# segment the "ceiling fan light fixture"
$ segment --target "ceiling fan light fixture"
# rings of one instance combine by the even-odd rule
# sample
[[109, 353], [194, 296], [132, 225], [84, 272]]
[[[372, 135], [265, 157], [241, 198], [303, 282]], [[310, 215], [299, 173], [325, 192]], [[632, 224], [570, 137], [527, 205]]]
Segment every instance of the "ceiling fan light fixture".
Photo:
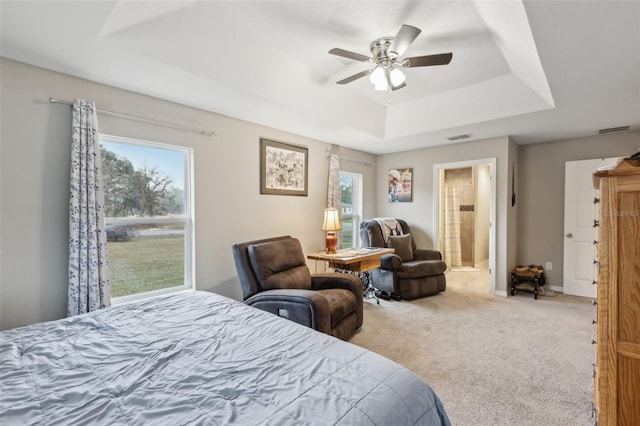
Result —
[[386, 81], [385, 81], [380, 84], [376, 84], [374, 87], [374, 90], [379, 91], [385, 91], [388, 89], [388, 85]]
[[406, 77], [401, 68], [411, 68], [444, 65], [449, 64], [453, 56], [451, 52], [447, 53], [418, 56], [402, 59], [400, 58], [421, 32], [421, 30], [410, 25], [402, 25], [395, 37], [384, 37], [374, 40], [369, 47], [372, 56], [368, 56], [338, 48], [331, 49], [328, 53], [352, 60], [371, 63], [375, 65], [374, 69], [365, 70], [338, 81], [336, 83], [342, 85], [352, 82], [368, 75], [376, 91], [395, 91], [406, 87], [405, 81]]
[[371, 72], [370, 77], [370, 82], [376, 86], [385, 85], [385, 87], [387, 83], [386, 81], [385, 70], [380, 66], [378, 66]]
[[391, 84], [395, 87], [400, 85], [405, 82], [406, 78], [403, 72], [398, 68], [394, 68], [391, 72], [390, 75]]

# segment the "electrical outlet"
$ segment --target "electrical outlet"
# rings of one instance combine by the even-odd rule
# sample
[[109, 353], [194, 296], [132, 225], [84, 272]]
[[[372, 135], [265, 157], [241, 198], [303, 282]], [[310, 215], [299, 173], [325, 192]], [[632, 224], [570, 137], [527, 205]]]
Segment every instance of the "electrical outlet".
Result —
[[546, 262], [545, 269], [548, 270], [552, 270], [552, 262]]

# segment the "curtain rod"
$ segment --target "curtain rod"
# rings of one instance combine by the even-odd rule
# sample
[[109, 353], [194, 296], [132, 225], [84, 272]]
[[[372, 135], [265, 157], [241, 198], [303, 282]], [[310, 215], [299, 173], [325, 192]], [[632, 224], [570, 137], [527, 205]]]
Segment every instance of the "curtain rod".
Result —
[[[340, 160], [343, 160], [351, 162], [356, 163], [362, 164], [366, 166], [372, 166], [373, 164], [364, 160], [357, 158], [346, 156], [342, 154], [336, 153], [340, 158]], [[325, 150], [325, 153], [329, 155], [327, 155], [327, 159], [329, 159], [332, 152], [329, 150]]]
[[[121, 113], [99, 109], [97, 109], [97, 112], [102, 114], [146, 123], [184, 131], [209, 136], [213, 136], [217, 133], [213, 131], [200, 130], [186, 127], [162, 121], [142, 117]], [[50, 103], [73, 106], [73, 102], [57, 99], [52, 97], [48, 99]]]
[[348, 157], [340, 155], [340, 160], [342, 160], [350, 162], [362, 164], [366, 166], [372, 166], [372, 163], [364, 161], [363, 160], [350, 157]]

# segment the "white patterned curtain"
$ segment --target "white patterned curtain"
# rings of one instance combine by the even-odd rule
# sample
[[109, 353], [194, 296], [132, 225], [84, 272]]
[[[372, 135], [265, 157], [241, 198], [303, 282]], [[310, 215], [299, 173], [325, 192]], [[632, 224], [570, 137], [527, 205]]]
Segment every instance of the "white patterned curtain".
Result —
[[462, 267], [461, 256], [460, 227], [460, 203], [457, 188], [452, 184], [444, 184], [444, 227], [443, 231], [444, 235], [443, 241], [444, 249], [443, 254], [444, 260], [449, 268], [458, 268]]
[[[327, 196], [328, 194], [327, 203], [327, 207], [335, 207], [340, 213], [341, 209], [341, 200], [340, 177], [340, 156], [336, 153], [331, 153], [329, 156], [329, 166], [328, 183]], [[335, 232], [338, 239], [337, 248], [342, 248], [341, 239], [341, 232]]]
[[69, 279], [67, 317], [100, 309], [111, 305], [109, 276], [107, 265], [107, 251], [103, 204], [104, 200], [102, 185], [102, 176], [96, 108], [94, 102], [77, 99], [73, 105], [70, 191], [69, 212]]

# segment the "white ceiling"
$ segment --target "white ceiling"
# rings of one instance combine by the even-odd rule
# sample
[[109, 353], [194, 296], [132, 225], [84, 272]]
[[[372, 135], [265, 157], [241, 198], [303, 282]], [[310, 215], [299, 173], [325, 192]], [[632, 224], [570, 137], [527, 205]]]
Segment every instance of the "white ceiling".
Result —
[[[640, 1], [310, 1], [1, 1], [1, 56], [234, 117], [375, 154], [387, 153], [453, 143], [445, 138], [470, 132], [475, 140], [508, 135], [520, 144], [595, 135], [599, 129], [627, 125], [640, 130]], [[402, 24], [414, 25], [423, 31], [402, 57], [453, 52], [450, 65], [405, 69], [407, 87], [389, 94], [375, 91], [366, 77], [342, 86], [334, 82], [374, 66], [327, 54], [334, 46], [369, 56], [369, 44], [379, 37], [394, 36]]]

